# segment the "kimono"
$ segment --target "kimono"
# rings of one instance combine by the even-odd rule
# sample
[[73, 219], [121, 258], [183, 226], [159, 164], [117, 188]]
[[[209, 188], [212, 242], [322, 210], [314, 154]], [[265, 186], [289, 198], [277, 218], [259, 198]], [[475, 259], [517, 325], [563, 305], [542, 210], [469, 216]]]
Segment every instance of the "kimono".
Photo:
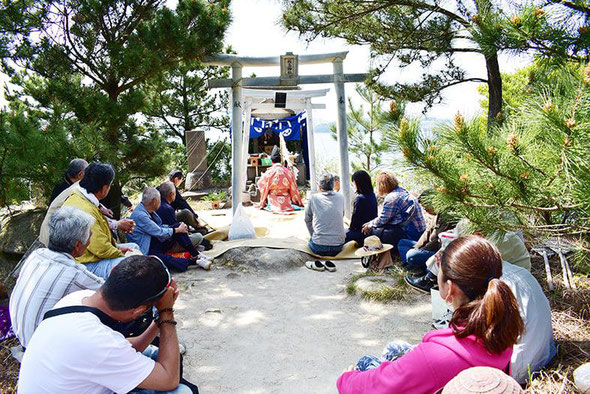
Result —
[[273, 212], [290, 212], [294, 210], [292, 204], [303, 207], [303, 203], [299, 194], [294, 176], [290, 170], [279, 163], [275, 163], [262, 175], [258, 183], [258, 187], [261, 194], [261, 202], [260, 209], [268, 209]]

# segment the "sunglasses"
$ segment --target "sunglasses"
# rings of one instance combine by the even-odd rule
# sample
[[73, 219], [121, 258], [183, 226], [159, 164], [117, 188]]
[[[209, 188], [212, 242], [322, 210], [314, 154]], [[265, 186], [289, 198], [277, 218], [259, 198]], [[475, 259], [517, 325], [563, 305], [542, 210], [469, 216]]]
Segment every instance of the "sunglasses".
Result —
[[166, 272], [168, 276], [168, 280], [167, 284], [163, 289], [153, 296], [149, 297], [142, 301], [141, 302], [140, 304], [145, 304], [149, 302], [158, 300], [160, 297], [164, 295], [164, 294], [170, 286], [172, 282], [172, 278], [170, 273], [168, 269], [162, 261], [161, 259], [156, 256], [152, 255], [147, 256], [158, 260]]

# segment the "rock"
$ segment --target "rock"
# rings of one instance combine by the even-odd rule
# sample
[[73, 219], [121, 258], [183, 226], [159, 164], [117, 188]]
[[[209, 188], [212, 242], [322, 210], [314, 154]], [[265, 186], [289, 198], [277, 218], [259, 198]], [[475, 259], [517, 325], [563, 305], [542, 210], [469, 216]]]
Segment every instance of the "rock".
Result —
[[357, 289], [361, 292], [370, 292], [379, 291], [385, 288], [395, 288], [396, 284], [395, 279], [387, 276], [366, 276], [358, 279], [355, 283]]
[[221, 309], [212, 308], [208, 308], [210, 309], [205, 310], [205, 313], [222, 313]]
[[40, 227], [46, 211], [42, 209], [34, 209], [21, 212], [11, 217], [10, 215], [3, 217], [0, 222], [0, 251], [9, 254], [16, 254], [21, 255], [25, 253], [29, 247], [39, 235]]
[[215, 259], [215, 264], [236, 268], [251, 268], [256, 271], [285, 272], [291, 269], [301, 267], [310, 257], [305, 253], [291, 249], [284, 249], [241, 247], [237, 247], [229, 250]]
[[236, 279], [240, 277], [240, 275], [236, 273], [232, 272], [226, 275], [227, 280], [228, 279]]
[[576, 387], [581, 393], [586, 394], [590, 394], [590, 362], [586, 362], [588, 363], [583, 364], [574, 371], [574, 382]]

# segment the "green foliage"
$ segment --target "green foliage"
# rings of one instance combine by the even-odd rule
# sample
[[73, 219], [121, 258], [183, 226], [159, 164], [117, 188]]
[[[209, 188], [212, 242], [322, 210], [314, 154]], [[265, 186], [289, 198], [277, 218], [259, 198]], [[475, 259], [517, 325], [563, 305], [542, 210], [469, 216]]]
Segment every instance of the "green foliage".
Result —
[[[448, 87], [467, 82], [483, 82], [488, 84], [490, 99], [488, 116], [493, 119], [501, 112], [502, 98], [502, 82], [497, 57], [500, 52], [515, 54], [532, 51], [553, 61], [575, 58], [582, 59], [588, 54], [589, 36], [586, 25], [590, 11], [585, 1], [546, 1], [537, 7], [529, 3], [512, 3], [508, 5], [499, 1], [486, 0], [446, 2], [425, 2], [421, 0], [285, 0], [283, 22], [286, 29], [298, 31], [311, 41], [318, 36], [343, 38], [350, 44], [370, 45], [372, 53], [377, 60], [371, 84], [382, 96], [416, 102], [423, 101], [428, 108], [442, 100], [442, 91]], [[390, 83], [379, 81], [379, 77], [391, 64], [404, 68], [411, 65], [420, 66], [424, 71], [419, 80]], [[456, 61], [456, 56], [465, 53], [482, 54], [486, 61], [488, 79], [470, 76]]]
[[[382, 163], [382, 154], [389, 149], [386, 143], [382, 141], [381, 134], [385, 128], [399, 122], [403, 116], [405, 109], [405, 103], [398, 104], [395, 100], [391, 101], [388, 112], [383, 109], [383, 101], [373, 91], [360, 84], [356, 84], [356, 91], [363, 100], [369, 106], [366, 108], [361, 104], [358, 108], [354, 106], [352, 101], [349, 97], [347, 120], [348, 144], [350, 152], [356, 156], [359, 161], [352, 161], [353, 170], [364, 170], [371, 173], [378, 169]], [[330, 127], [332, 136], [336, 141], [337, 137], [337, 131], [334, 125]]]
[[543, 81], [533, 84], [530, 90], [537, 93], [529, 94], [524, 90], [522, 105], [514, 109], [514, 113], [504, 125], [487, 130], [485, 119], [477, 119], [467, 122], [457, 113], [453, 124], [440, 125], [431, 136], [424, 136], [417, 121], [404, 121], [388, 134], [389, 142], [400, 148], [404, 156], [418, 174], [431, 177], [437, 191], [433, 203], [438, 210], [450, 210], [460, 217], [466, 217], [485, 230], [522, 229], [533, 235], [585, 235], [590, 228], [590, 122], [590, 89], [588, 77], [590, 69], [566, 67], [552, 71], [548, 85]]
[[[226, 114], [226, 110], [229, 104], [229, 96], [226, 90], [209, 91], [207, 87], [208, 79], [229, 78], [229, 67], [204, 66], [198, 62], [192, 62], [183, 62], [150, 83], [148, 91], [148, 107], [144, 112], [167, 136], [180, 141], [186, 145], [186, 131], [195, 129], [204, 130], [217, 130], [223, 132], [229, 132], [229, 118]], [[227, 52], [232, 52], [229, 48]]]
[[[229, 0], [210, 2], [202, 0], [179, 0], [174, 10], [167, 8], [162, 0], [135, 0], [123, 2], [111, 1], [67, 0], [61, 1], [13, 2], [23, 17], [7, 20], [4, 16], [0, 17], [0, 44], [5, 56], [1, 70], [12, 75], [16, 90], [9, 95], [11, 111], [21, 103], [23, 116], [35, 119], [41, 129], [62, 129], [67, 142], [60, 153], [48, 157], [47, 163], [58, 163], [72, 154], [64, 155], [63, 149], [69, 145], [77, 156], [111, 162], [117, 169], [119, 184], [161, 175], [166, 172], [172, 144], [154, 123], [146, 122], [138, 115], [146, 111], [152, 88], [168, 70], [185, 71], [192, 77], [191, 67], [196, 67], [203, 58], [222, 50], [223, 36], [230, 20], [228, 8]], [[15, 71], [18, 67], [28, 71], [22, 74]], [[17, 11], [10, 9], [12, 15]]]
[[227, 201], [228, 195], [227, 197], [227, 192], [223, 191], [219, 192], [217, 192], [211, 193], [204, 197], [202, 201]]
[[[554, 84], [559, 81], [559, 69], [566, 67], [574, 74], [579, 66], [572, 62], [561, 65], [558, 69], [552, 65], [547, 63], [542, 58], [537, 58], [532, 64], [513, 73], [502, 73], [503, 101], [503, 115], [506, 119], [516, 112], [524, 104], [526, 99], [543, 93], [549, 85], [554, 92], [558, 87]], [[480, 86], [477, 91], [484, 97], [480, 103], [482, 109], [488, 108], [488, 92], [485, 86]]]
[[50, 193], [54, 184], [64, 175], [61, 169], [67, 167], [69, 146], [65, 131], [56, 124], [44, 127], [36, 117], [27, 114], [20, 108], [8, 111], [0, 111], [0, 206], [18, 202], [29, 198], [31, 190], [46, 194]]
[[231, 174], [231, 144], [225, 139], [221, 139], [215, 142], [207, 140], [207, 161], [212, 184], [218, 186], [227, 186], [230, 184]]

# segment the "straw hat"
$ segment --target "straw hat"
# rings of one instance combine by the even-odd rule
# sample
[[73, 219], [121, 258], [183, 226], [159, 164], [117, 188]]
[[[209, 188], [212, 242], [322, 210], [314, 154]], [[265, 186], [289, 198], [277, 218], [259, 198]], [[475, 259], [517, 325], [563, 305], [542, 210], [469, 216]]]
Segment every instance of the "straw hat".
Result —
[[503, 393], [510, 394], [524, 393], [520, 385], [511, 377], [499, 369], [488, 367], [473, 367], [461, 372], [444, 387], [442, 394], [470, 394], [474, 393], [497, 394]]
[[394, 247], [389, 244], [382, 244], [381, 240], [377, 236], [373, 235], [366, 238], [364, 242], [364, 246], [356, 250], [355, 255], [361, 257], [365, 257], [374, 255], [382, 253], [390, 250]]

